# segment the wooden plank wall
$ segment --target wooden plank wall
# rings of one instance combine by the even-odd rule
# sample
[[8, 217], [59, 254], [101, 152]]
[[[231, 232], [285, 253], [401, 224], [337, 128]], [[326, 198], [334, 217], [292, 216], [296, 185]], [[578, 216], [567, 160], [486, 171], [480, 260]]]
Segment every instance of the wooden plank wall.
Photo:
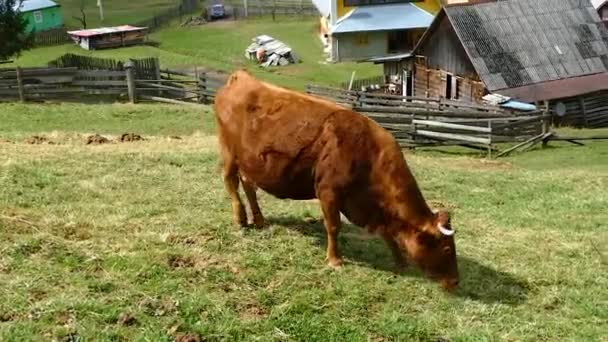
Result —
[[[414, 66], [414, 95], [419, 96], [436, 98], [445, 97], [446, 81], [446, 73], [438, 69], [429, 69], [417, 62]], [[484, 95], [484, 87], [482, 82], [466, 77], [462, 77], [455, 75], [458, 81], [457, 92], [458, 100], [469, 102], [474, 102], [481, 103]]]
[[[608, 127], [608, 90], [597, 92], [580, 96], [562, 99], [554, 100], [550, 102], [550, 107], [553, 114], [553, 123], [558, 126], [568, 126], [580, 128], [593, 128]], [[565, 115], [561, 116], [557, 114], [556, 106], [560, 102], [564, 104], [566, 109]]]

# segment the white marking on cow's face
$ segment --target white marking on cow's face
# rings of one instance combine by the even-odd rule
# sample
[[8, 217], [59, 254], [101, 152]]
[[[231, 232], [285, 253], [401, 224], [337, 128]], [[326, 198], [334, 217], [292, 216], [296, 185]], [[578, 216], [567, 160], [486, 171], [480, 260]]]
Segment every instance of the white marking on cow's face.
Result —
[[455, 231], [451, 229], [446, 228], [441, 225], [438, 225], [438, 228], [441, 233], [446, 236], [450, 236], [454, 235]]

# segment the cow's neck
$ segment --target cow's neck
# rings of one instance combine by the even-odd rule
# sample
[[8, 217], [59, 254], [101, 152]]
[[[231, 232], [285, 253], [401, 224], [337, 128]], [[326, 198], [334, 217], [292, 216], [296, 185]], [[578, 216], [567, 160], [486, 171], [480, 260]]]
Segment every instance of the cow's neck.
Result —
[[384, 174], [385, 193], [383, 193], [385, 205], [390, 212], [391, 216], [396, 217], [402, 228], [417, 229], [421, 228], [433, 220], [434, 215], [424, 198], [413, 175], [401, 155], [400, 158], [395, 158]]

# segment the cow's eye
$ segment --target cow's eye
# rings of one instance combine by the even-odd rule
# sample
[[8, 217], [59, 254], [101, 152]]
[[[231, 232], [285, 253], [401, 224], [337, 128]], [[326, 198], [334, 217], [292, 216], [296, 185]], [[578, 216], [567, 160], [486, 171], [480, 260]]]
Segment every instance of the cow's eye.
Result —
[[443, 249], [443, 253], [445, 254], [449, 254], [451, 252], [451, 248], [449, 246], [445, 246]]

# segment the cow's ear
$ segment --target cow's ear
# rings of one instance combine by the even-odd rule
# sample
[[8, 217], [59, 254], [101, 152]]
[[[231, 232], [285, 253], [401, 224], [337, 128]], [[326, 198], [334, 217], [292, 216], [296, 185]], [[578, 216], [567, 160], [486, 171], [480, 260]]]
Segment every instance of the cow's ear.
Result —
[[441, 210], [437, 212], [436, 217], [436, 221], [438, 226], [449, 227], [450, 225], [450, 214], [449, 212], [444, 210]]

